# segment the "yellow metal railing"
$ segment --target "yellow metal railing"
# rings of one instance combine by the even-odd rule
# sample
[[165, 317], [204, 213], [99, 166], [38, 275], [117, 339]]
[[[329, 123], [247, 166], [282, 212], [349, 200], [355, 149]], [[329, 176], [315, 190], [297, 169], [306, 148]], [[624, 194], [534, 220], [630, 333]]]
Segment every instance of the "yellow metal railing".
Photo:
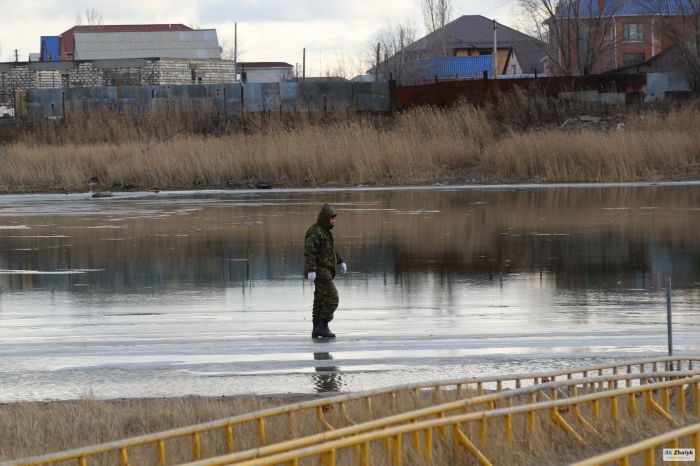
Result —
[[[188, 466], [216, 466], [234, 464], [251, 459], [263, 457], [295, 449], [389, 427], [408, 422], [415, 422], [436, 416], [445, 417], [456, 411], [478, 408], [484, 404], [483, 411], [493, 410], [498, 404], [516, 405], [519, 398], [527, 397], [527, 402], [535, 402], [540, 398], [549, 401], [560, 396], [574, 397], [590, 392], [597, 392], [601, 390], [615, 390], [622, 381], [628, 388], [633, 380], [645, 385], [649, 379], [656, 378], [660, 379], [673, 378], [678, 379], [679, 372], [660, 372], [653, 374], [628, 374], [605, 377], [596, 377], [585, 379], [570, 379], [531, 386], [519, 389], [484, 395], [408, 412], [322, 433], [215, 458], [188, 464]], [[588, 421], [584, 419], [578, 406], [573, 408], [573, 416], [577, 422], [587, 427], [588, 430], [595, 431]], [[627, 396], [629, 410], [636, 409], [636, 398]], [[700, 371], [684, 372], [684, 377], [693, 376], [700, 376]], [[695, 411], [700, 415], [700, 401], [694, 400]]]
[[602, 466], [612, 463], [616, 463], [620, 465], [629, 465], [635, 456], [643, 455], [643, 464], [646, 466], [654, 466], [656, 458], [660, 458], [663, 456], [657, 454], [656, 448], [661, 447], [669, 448], [673, 450], [681, 449], [684, 439], [689, 446], [687, 448], [695, 450], [695, 459], [694, 464], [700, 464], [700, 423], [683, 428], [645, 440], [574, 464], [571, 466]]
[[[435, 416], [444, 417], [455, 411], [477, 408], [481, 405], [485, 405], [480, 411], [494, 410], [497, 404], [506, 404], [513, 407], [517, 402], [517, 398], [528, 397], [528, 402], [536, 402], [540, 398], [550, 401], [560, 394], [574, 398], [579, 395], [578, 385], [582, 385], [582, 390], [595, 392], [603, 388], [615, 390], [620, 381], [629, 386], [630, 381], [637, 380], [642, 384], [652, 377], [665, 378], [678, 378], [678, 373], [665, 372], [654, 374], [629, 374], [606, 377], [596, 377], [583, 380], [567, 380], [536, 385], [516, 390], [509, 390], [425, 408], [335, 430], [232, 454], [189, 464], [188, 466], [218, 466], [238, 463], [320, 443], [351, 436], [408, 422], [416, 422]], [[572, 411], [574, 419], [591, 431], [596, 431], [583, 416], [577, 404]], [[635, 396], [626, 395], [627, 410], [633, 415], [637, 408]], [[695, 414], [700, 414], [700, 401], [695, 393], [694, 403]], [[700, 376], [700, 371], [685, 372], [684, 376]], [[653, 399], [648, 402], [647, 407], [657, 412]], [[673, 421], [672, 415], [664, 410], [664, 417]], [[512, 433], [505, 432], [506, 438], [512, 438]], [[531, 423], [532, 414], [528, 420]]]
[[[500, 391], [506, 388], [519, 388], [532, 384], [555, 381], [560, 378], [569, 380], [580, 379], [594, 375], [602, 376], [607, 373], [614, 375], [622, 373], [629, 374], [644, 372], [656, 373], [661, 369], [691, 370], [700, 363], [700, 357], [680, 356], [627, 361], [613, 364], [602, 364], [581, 368], [544, 373], [522, 374], [509, 376], [469, 378], [412, 384], [313, 400], [269, 409], [196, 425], [68, 451], [3, 463], [0, 466], [40, 466], [75, 460], [78, 466], [87, 466], [91, 457], [109, 454], [116, 455], [120, 466], [129, 466], [129, 449], [146, 446], [153, 447], [155, 464], [162, 466], [169, 464], [167, 451], [168, 441], [191, 437], [191, 459], [196, 461], [201, 459], [201, 435], [218, 430], [228, 452], [236, 452], [235, 429], [247, 424], [255, 425], [259, 447], [269, 444], [267, 429], [268, 420], [277, 416], [287, 417], [287, 421], [291, 424], [294, 416], [305, 411], [314, 412], [322, 430], [334, 429], [323, 417], [323, 412], [330, 409], [344, 412], [349, 402], [363, 402], [367, 412], [372, 412], [372, 401], [379, 397], [390, 395], [394, 398], [401, 393], [425, 395], [424, 391], [430, 391], [434, 403], [439, 403], [444, 392], [452, 390], [459, 396], [468, 396], [471, 386], [478, 397], [488, 390]], [[295, 436], [290, 428], [288, 434], [291, 439]]]
[[[380, 442], [384, 453], [389, 459], [389, 464], [399, 466], [403, 464], [403, 445], [409, 445], [430, 464], [433, 457], [434, 431], [442, 438], [451, 440], [454, 445], [461, 447], [476, 457], [481, 465], [492, 465], [483, 452], [489, 443], [488, 428], [500, 419], [506, 444], [513, 445], [513, 421], [516, 416], [524, 416], [531, 435], [538, 427], [539, 413], [546, 412], [549, 419], [583, 445], [587, 442], [564, 418], [560, 412], [572, 412], [577, 407], [589, 404], [594, 418], [601, 419], [601, 411], [594, 408], [604, 402], [609, 407], [606, 419], [619, 423], [616, 399], [623, 397], [636, 399], [636, 395], [645, 395], [645, 407], [660, 414], [664, 408], [655, 407], [653, 392], [664, 393], [674, 389], [679, 393], [687, 386], [698, 387], [700, 376], [688, 378], [584, 395], [569, 399], [562, 399], [440, 418], [401, 425], [342, 438], [261, 458], [235, 463], [242, 466], [298, 465], [302, 459], [318, 458], [323, 466], [334, 466], [340, 452], [347, 451], [354, 456], [356, 465], [369, 466], [369, 453], [373, 443]], [[213, 459], [204, 462], [190, 463], [186, 466], [234, 464], [230, 462], [218, 462]], [[697, 412], [700, 406], [696, 397], [693, 410]], [[469, 433], [476, 430], [476, 442], [471, 439]], [[629, 416], [633, 416], [636, 410], [628, 409]], [[405, 444], [404, 436], [411, 436]], [[467, 434], [461, 429], [466, 426]], [[694, 387], [694, 394], [699, 391]]]

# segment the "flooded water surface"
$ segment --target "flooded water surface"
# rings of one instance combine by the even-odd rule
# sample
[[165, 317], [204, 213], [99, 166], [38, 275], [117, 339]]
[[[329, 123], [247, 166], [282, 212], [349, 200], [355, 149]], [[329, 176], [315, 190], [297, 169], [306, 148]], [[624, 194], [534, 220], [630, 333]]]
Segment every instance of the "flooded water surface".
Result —
[[[505, 189], [450, 188], [336, 191], [277, 191], [146, 194], [95, 200], [86, 195], [0, 196], [0, 401], [72, 399], [87, 395], [103, 398], [264, 393], [309, 393], [359, 390], [410, 382], [511, 372], [542, 371], [632, 357], [661, 356], [666, 354], [666, 277], [672, 276], [675, 353], [700, 353], [700, 185], [599, 188]], [[310, 339], [313, 290], [302, 277], [304, 233], [324, 203], [333, 203], [339, 214], [334, 232], [337, 248], [349, 264], [348, 273], [335, 279], [341, 302], [331, 327], [338, 337], [334, 342], [315, 342]]]

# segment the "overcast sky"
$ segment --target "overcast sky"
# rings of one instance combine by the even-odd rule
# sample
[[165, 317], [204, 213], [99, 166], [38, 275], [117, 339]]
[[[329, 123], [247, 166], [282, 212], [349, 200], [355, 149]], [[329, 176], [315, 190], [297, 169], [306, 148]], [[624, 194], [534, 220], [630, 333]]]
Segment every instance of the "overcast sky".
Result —
[[[419, 0], [128, 0], [0, 0], [0, 61], [14, 61], [14, 49], [19, 49], [20, 60], [26, 61], [30, 52], [39, 52], [41, 35], [57, 35], [75, 25], [77, 16], [92, 8], [99, 12], [106, 24], [180, 23], [199, 28], [216, 28], [221, 46], [232, 48], [234, 41], [234, 23], [238, 23], [239, 61], [284, 61], [294, 65], [302, 61], [302, 48], [307, 48], [307, 74], [312, 75], [334, 68], [337, 62], [345, 62], [345, 67], [362, 69], [365, 65], [359, 58], [368, 48], [371, 37], [389, 21], [411, 21], [420, 29], [419, 37], [424, 34]], [[516, 26], [513, 11], [514, 0], [453, 0], [453, 19], [462, 15], [480, 14], [510, 26]]]

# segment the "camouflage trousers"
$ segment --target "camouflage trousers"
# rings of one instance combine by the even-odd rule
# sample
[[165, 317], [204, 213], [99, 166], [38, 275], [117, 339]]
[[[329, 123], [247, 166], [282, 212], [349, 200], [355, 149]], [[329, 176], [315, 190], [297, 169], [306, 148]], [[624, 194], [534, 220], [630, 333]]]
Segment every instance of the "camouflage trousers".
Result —
[[315, 320], [321, 319], [329, 322], [333, 320], [335, 310], [337, 309], [339, 303], [339, 299], [336, 287], [332, 280], [322, 280], [316, 279], [315, 286], [313, 308], [312, 318]]

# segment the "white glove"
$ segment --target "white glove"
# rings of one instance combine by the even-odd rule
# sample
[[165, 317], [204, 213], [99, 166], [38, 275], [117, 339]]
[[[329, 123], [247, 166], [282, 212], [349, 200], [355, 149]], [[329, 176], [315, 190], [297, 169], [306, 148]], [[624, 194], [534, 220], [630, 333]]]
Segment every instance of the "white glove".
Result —
[[339, 266], [341, 274], [345, 274], [347, 271], [347, 264], [343, 262]]
[[308, 279], [312, 287], [314, 285], [316, 278], [316, 272], [309, 272], [308, 275]]

